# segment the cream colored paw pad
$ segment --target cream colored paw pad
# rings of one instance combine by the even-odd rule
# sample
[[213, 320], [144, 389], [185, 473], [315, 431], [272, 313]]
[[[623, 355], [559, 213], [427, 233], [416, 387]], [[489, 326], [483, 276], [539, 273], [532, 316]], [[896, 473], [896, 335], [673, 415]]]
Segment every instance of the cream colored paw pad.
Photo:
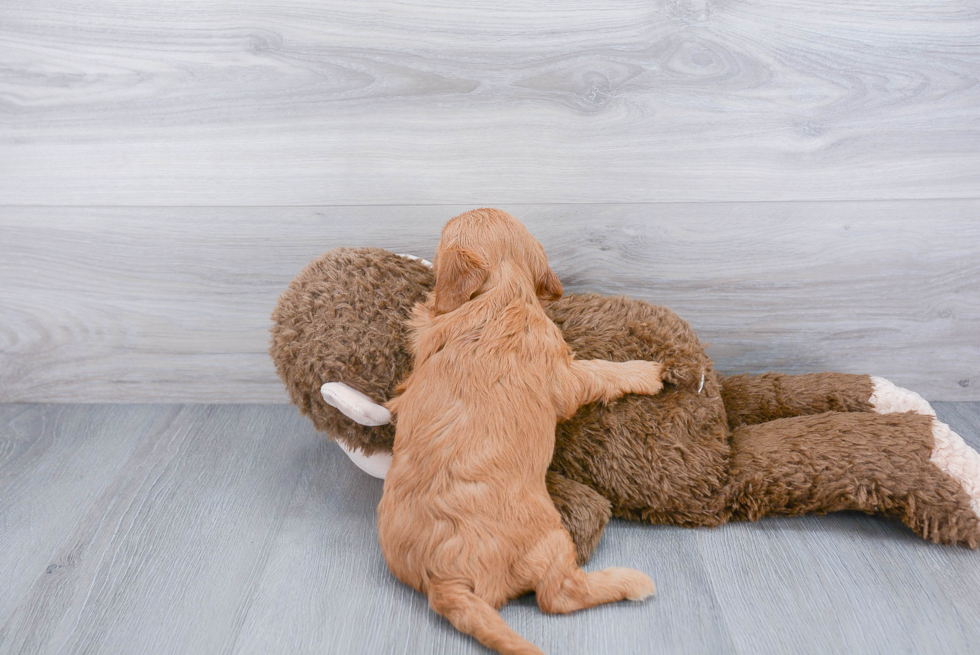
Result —
[[936, 416], [935, 412], [929, 403], [917, 393], [897, 386], [888, 380], [880, 377], [870, 377], [873, 384], [873, 392], [869, 401], [873, 407], [874, 411], [881, 414], [894, 413], [902, 413], [912, 411], [925, 415]]
[[960, 435], [952, 431], [948, 425], [934, 419], [932, 429], [934, 440], [934, 446], [930, 459], [933, 463], [946, 473], [958, 481], [971, 499], [971, 508], [980, 518], [980, 455], [967, 444]]

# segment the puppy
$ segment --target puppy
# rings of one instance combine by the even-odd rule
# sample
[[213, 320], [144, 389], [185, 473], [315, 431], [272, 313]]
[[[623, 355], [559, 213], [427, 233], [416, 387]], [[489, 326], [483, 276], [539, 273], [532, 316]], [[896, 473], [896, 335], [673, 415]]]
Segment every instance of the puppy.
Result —
[[520, 222], [503, 211], [482, 208], [454, 218], [444, 228], [435, 259], [436, 286], [424, 304], [417, 304], [411, 324], [414, 369], [388, 407], [397, 417], [393, 457], [378, 510], [378, 530], [381, 549], [391, 571], [399, 580], [428, 595], [430, 606], [460, 630], [503, 654], [542, 653], [507, 626], [496, 610], [508, 600], [534, 590], [544, 612], [564, 613], [622, 599], [641, 600], [655, 592], [653, 582], [640, 571], [615, 567], [587, 574], [577, 566], [574, 547], [546, 490], [545, 475], [552, 459], [557, 421], [571, 417], [583, 403], [613, 400], [626, 393], [655, 394], [661, 390], [661, 364], [649, 362], [576, 361], [556, 325], [547, 317], [539, 300], [560, 299], [563, 287], [549, 266], [543, 249]]

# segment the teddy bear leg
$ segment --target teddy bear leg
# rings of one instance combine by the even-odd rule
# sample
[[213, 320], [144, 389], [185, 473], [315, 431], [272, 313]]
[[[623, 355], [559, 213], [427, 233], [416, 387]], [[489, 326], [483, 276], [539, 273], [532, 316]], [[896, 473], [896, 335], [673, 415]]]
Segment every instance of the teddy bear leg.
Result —
[[592, 488], [567, 478], [554, 471], [548, 471], [546, 478], [547, 488], [554, 504], [561, 516], [563, 524], [574, 542], [578, 564], [583, 565], [588, 562], [611, 516], [611, 503]]
[[876, 386], [870, 376], [836, 373], [821, 373], [797, 375], [788, 375], [772, 372], [758, 375], [719, 376], [722, 384], [722, 394], [730, 428], [734, 430], [740, 426], [757, 424], [776, 419], [818, 414], [829, 411], [848, 412], [867, 412], [873, 409], [872, 397]]
[[980, 515], [980, 455], [946, 424], [939, 421], [934, 410], [928, 402], [917, 393], [897, 386], [888, 380], [880, 377], [871, 377], [874, 389], [871, 399], [873, 411], [882, 414], [913, 412], [925, 416], [932, 417], [932, 432], [934, 443], [930, 461], [961, 484], [970, 497], [973, 510]]
[[980, 457], [945, 425], [928, 416], [914, 413], [828, 412], [823, 414], [780, 419], [755, 425], [742, 426], [732, 433], [732, 453], [729, 484], [730, 510], [734, 519], [756, 520], [766, 515], [792, 515], [852, 510], [897, 517], [926, 540], [942, 543], [961, 543], [976, 549], [980, 543], [980, 496], [977, 491], [980, 480]]

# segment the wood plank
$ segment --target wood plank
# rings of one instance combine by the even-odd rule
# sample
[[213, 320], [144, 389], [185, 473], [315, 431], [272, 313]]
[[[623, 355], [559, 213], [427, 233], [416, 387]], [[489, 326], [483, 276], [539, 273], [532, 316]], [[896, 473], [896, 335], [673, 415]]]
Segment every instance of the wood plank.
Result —
[[[377, 545], [374, 515], [382, 484], [358, 471], [337, 447], [315, 434], [293, 408], [282, 406], [0, 406], [0, 588], [0, 653], [80, 652], [182, 653], [486, 653], [430, 611], [423, 597], [397, 582], [388, 572]], [[658, 596], [642, 604], [620, 603], [566, 616], [545, 616], [528, 596], [505, 607], [502, 614], [509, 624], [549, 652], [578, 653], [611, 652], [797, 653], [971, 652], [980, 637], [980, 571], [977, 551], [926, 543], [896, 523], [856, 513], [726, 525], [717, 529], [686, 529], [612, 521], [589, 568], [626, 564], [649, 572], [658, 585]], [[975, 447], [980, 447], [980, 403], [936, 403], [938, 414]], [[30, 530], [16, 516], [31, 512]]]
[[[980, 625], [975, 619], [980, 606], [980, 571], [977, 551], [927, 543], [896, 522], [856, 513], [844, 513], [818, 517], [764, 519], [757, 523], [730, 524], [716, 530], [697, 530], [696, 542], [723, 613], [740, 653], [873, 653], [972, 652], [980, 639]], [[953, 426], [975, 448], [980, 449], [980, 403], [936, 404], [939, 417]]]
[[[382, 493], [382, 482], [368, 477], [355, 467], [336, 445], [324, 441], [315, 448], [310, 464], [305, 470], [234, 647], [236, 654], [295, 653], [486, 653], [485, 649], [432, 612], [425, 597], [400, 583], [389, 573], [377, 545], [375, 509]], [[647, 603], [617, 603], [566, 616], [547, 616], [538, 609], [532, 595], [504, 606], [502, 616], [517, 631], [550, 653], [698, 652], [730, 653], [735, 651], [702, 568], [688, 530], [660, 529], [617, 521], [610, 526], [588, 569], [615, 565], [636, 567], [648, 572], [659, 586], [660, 595]]]
[[[721, 371], [730, 373], [775, 370], [798, 373], [832, 370], [883, 375], [932, 399], [980, 400], [980, 222], [980, 200], [818, 203], [690, 203], [647, 205], [507, 205], [543, 243], [568, 292], [626, 294], [670, 307], [695, 326]], [[285, 402], [285, 394], [266, 353], [269, 317], [279, 293], [311, 258], [336, 246], [375, 246], [432, 257], [442, 224], [467, 206], [428, 207], [186, 208], [6, 208], [0, 217], [0, 401], [109, 402]]]
[[[0, 652], [216, 653], [232, 643], [241, 623], [242, 599], [248, 597], [265, 566], [270, 539], [274, 538], [301, 471], [306, 451], [318, 437], [292, 407], [188, 406], [171, 415], [164, 430], [148, 433], [93, 505], [79, 515], [70, 532], [49, 543], [38, 542], [42, 534], [27, 534], [20, 543], [21, 549], [45, 548], [53, 568], [36, 570], [33, 585], [0, 620]], [[82, 406], [70, 410], [89, 419], [88, 430], [93, 430], [99, 409]], [[103, 437], [99, 443], [112, 457], [113, 443]], [[142, 411], [151, 416], [161, 409], [143, 406]], [[119, 422], [108, 432], [126, 430]], [[35, 484], [58, 482], [44, 477]]]
[[616, 202], [953, 198], [980, 196], [980, 46], [980, 12], [973, 2], [941, 0], [864, 0], [748, 2], [623, 0], [598, 6], [586, 0], [540, 3], [480, 0], [463, 7], [451, 0], [346, 2], [252, 0], [240, 2], [56, 0], [44, 3], [5, 3], [0, 12], [0, 108], [0, 204], [251, 205]]
[[155, 437], [172, 421], [175, 409], [165, 406], [97, 406], [83, 410], [70, 406], [0, 404], [0, 554], [0, 625], [36, 581], [74, 564], [71, 560], [57, 560], [53, 555], [60, 541], [72, 531], [106, 491], [142, 440]]

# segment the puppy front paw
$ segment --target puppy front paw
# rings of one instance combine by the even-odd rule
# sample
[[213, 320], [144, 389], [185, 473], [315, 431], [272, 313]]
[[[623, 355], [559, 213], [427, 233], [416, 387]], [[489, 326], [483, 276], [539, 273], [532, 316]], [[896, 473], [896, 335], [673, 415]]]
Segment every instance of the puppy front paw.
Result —
[[629, 390], [630, 393], [649, 395], [657, 395], [663, 388], [663, 376], [664, 368], [662, 364], [658, 362], [641, 360], [633, 360], [632, 364], [636, 371], [634, 379], [634, 385]]

